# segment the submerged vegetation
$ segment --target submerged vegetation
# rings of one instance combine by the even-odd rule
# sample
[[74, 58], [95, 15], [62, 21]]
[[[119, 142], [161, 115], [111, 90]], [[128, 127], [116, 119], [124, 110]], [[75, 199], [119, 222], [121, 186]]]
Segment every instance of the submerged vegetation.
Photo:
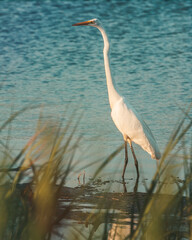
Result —
[[[78, 123], [71, 129], [71, 120], [65, 125], [47, 122], [39, 119], [35, 133], [16, 157], [12, 158], [7, 144], [1, 141], [0, 196], [0, 239], [93, 239], [183, 239], [192, 239], [192, 152], [191, 131], [192, 121], [189, 110], [183, 110], [183, 115], [169, 140], [167, 144], [156, 172], [149, 187], [145, 184], [146, 192], [142, 193], [137, 191], [138, 186], [141, 182], [136, 181], [132, 192], [127, 192], [126, 182], [116, 180], [102, 181], [98, 176], [101, 170], [122, 150], [123, 146], [121, 146], [102, 162], [94, 161], [100, 164], [95, 171], [93, 178], [75, 188], [67, 187], [67, 180], [79, 164], [75, 153], [81, 145], [81, 137], [76, 137], [75, 133]], [[0, 132], [5, 128], [9, 128], [9, 124], [27, 108], [13, 114], [0, 128]], [[110, 186], [117, 183], [124, 187], [124, 193], [110, 192]], [[184, 180], [177, 178], [179, 170], [184, 172]], [[103, 190], [98, 190], [103, 186]]]

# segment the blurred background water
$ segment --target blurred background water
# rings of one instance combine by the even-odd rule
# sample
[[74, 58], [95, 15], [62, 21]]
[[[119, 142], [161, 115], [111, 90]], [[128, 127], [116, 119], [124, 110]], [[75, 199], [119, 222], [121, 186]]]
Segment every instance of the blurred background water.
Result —
[[[97, 17], [101, 20], [108, 34], [111, 45], [111, 65], [113, 76], [120, 91], [127, 99], [143, 116], [153, 133], [161, 150], [163, 150], [174, 127], [182, 113], [179, 107], [187, 107], [191, 101], [191, 92], [192, 82], [191, 78], [192, 42], [192, 4], [190, 0], [164, 1], [153, 0], [141, 1], [137, 0], [123, 1], [80, 1], [0, 1], [0, 109], [1, 113], [0, 120], [1, 125], [9, 117], [11, 113], [31, 104], [39, 104], [45, 107], [25, 112], [12, 123], [10, 136], [11, 140], [10, 145], [13, 152], [18, 152], [34, 132], [41, 111], [49, 119], [60, 117], [65, 123], [68, 119], [69, 113], [75, 109], [78, 117], [80, 112], [84, 113], [76, 133], [78, 135], [83, 134], [83, 148], [79, 148], [79, 154], [83, 156], [85, 164], [108, 155], [124, 142], [122, 137], [111, 120], [103, 61], [103, 40], [98, 30], [90, 27], [72, 27], [73, 23], [87, 20]], [[143, 167], [144, 175], [150, 178], [155, 171], [156, 162], [139, 147], [135, 146], [136, 154]], [[119, 177], [124, 163], [124, 151], [108, 166], [107, 173], [113, 173], [119, 166]], [[133, 161], [129, 161], [127, 176], [136, 176]], [[4, 142], [8, 135], [7, 130], [0, 136]], [[92, 174], [90, 169], [86, 169], [88, 176]], [[68, 113], [64, 114], [67, 107]]]

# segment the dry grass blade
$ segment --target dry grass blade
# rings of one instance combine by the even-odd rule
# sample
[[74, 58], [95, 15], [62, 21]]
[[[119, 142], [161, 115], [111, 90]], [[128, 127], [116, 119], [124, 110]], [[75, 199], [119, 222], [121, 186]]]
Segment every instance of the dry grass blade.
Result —
[[0, 133], [9, 123], [10, 125], [10, 121], [11, 122], [19, 115], [28, 110], [38, 108], [41, 106], [33, 106], [29, 105], [25, 107], [20, 110], [15, 112], [16, 113], [11, 114], [11, 116], [4, 122], [0, 128]]
[[[177, 127], [165, 149], [159, 167], [156, 172], [151, 183], [151, 186], [148, 193], [148, 198], [145, 209], [142, 215], [141, 215], [139, 223], [136, 230], [131, 238], [132, 240], [141, 239], [152, 239], [152, 235], [154, 239], [163, 239], [166, 234], [168, 238], [172, 234], [182, 234], [180, 233], [176, 233], [177, 229], [178, 222], [182, 222], [180, 219], [183, 215], [184, 210], [179, 207], [183, 198], [184, 191], [188, 188], [192, 179], [192, 172], [186, 175], [185, 176], [185, 180], [181, 187], [179, 185], [176, 193], [171, 184], [166, 190], [165, 186], [168, 186], [164, 183], [169, 180], [172, 175], [174, 176], [176, 169], [180, 169], [182, 165], [180, 164], [171, 165], [172, 162], [174, 162], [174, 157], [179, 155], [172, 153], [174, 149], [178, 153], [178, 149], [175, 149], [178, 143], [181, 143], [184, 137], [189, 131], [192, 125], [192, 121], [188, 118], [189, 122], [187, 125], [186, 120], [187, 113], [180, 122]], [[169, 195], [164, 202], [163, 200], [160, 205], [157, 204], [159, 197], [165, 190]], [[179, 149], [184, 151], [184, 159], [186, 165], [188, 159], [192, 158], [192, 156], [187, 155], [184, 149], [186, 146], [182, 142], [182, 148]], [[171, 219], [168, 216], [175, 214], [175, 218]], [[163, 179], [161, 183], [158, 183], [160, 178]], [[156, 190], [155, 194], [152, 193]], [[167, 161], [165, 165], [165, 160]], [[183, 233], [184, 235], [187, 233]]]
[[108, 163], [124, 148], [124, 145], [121, 145], [118, 149], [114, 151], [111, 155], [104, 160], [104, 161], [96, 171], [93, 177], [93, 179], [96, 178], [96, 177]]

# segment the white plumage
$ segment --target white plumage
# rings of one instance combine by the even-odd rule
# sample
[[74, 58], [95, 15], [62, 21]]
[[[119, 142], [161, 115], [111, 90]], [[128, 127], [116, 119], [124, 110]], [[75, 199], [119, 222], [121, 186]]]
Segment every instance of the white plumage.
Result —
[[104, 42], [104, 47], [103, 52], [104, 58], [104, 62], [106, 77], [108, 92], [109, 101], [111, 109], [111, 116], [116, 126], [123, 136], [125, 144], [125, 162], [122, 176], [124, 180], [125, 171], [128, 161], [127, 146], [127, 142], [129, 143], [134, 159], [137, 172], [137, 177], [139, 177], [139, 173], [138, 164], [132, 145], [132, 141], [137, 144], [141, 146], [144, 150], [150, 154], [153, 159], [160, 159], [161, 155], [157, 144], [153, 135], [151, 131], [141, 116], [137, 112], [118, 92], [114, 85], [111, 74], [109, 60], [109, 43], [106, 32], [102, 26], [101, 22], [97, 19], [93, 19], [91, 20], [75, 24], [73, 26], [87, 25], [92, 26], [98, 28], [102, 35]]
[[132, 106], [126, 102], [126, 101], [122, 96], [116, 103], [113, 107], [111, 112], [111, 116], [116, 126], [123, 136], [127, 136], [135, 143], [141, 146], [144, 150], [150, 154], [153, 159], [159, 159], [160, 157], [160, 153], [156, 142], [149, 128], [145, 122], [142, 118]]

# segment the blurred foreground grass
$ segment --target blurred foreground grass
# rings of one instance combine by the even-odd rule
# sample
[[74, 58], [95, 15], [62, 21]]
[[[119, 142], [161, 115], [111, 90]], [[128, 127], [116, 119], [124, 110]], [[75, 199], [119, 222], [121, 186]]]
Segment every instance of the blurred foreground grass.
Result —
[[[122, 150], [123, 146], [114, 151], [109, 157], [103, 160], [95, 171], [93, 179], [79, 188], [67, 188], [66, 181], [69, 176], [75, 169], [78, 164], [75, 157], [77, 148], [81, 146], [81, 137], [76, 138], [75, 133], [78, 123], [71, 129], [71, 119], [64, 127], [59, 123], [44, 122], [40, 119], [35, 133], [16, 157], [12, 157], [7, 143], [1, 141], [0, 182], [0, 239], [32, 239], [36, 240], [41, 239], [144, 239], [192, 239], [192, 164], [191, 129], [192, 121], [189, 110], [183, 110], [183, 115], [168, 142], [156, 172], [148, 189], [146, 185], [146, 193], [137, 193], [137, 185], [141, 183], [137, 181], [134, 190], [131, 194], [126, 192], [126, 182], [121, 182], [125, 189], [124, 193], [111, 193], [107, 191], [101, 193], [97, 191], [97, 177], [100, 171]], [[9, 126], [16, 116], [27, 110], [27, 108], [13, 114], [0, 128], [0, 132]], [[76, 206], [77, 202], [95, 205], [85, 214], [82, 210], [77, 217], [77, 212], [82, 205]], [[184, 180], [179, 182], [176, 176], [179, 171], [184, 171]], [[166, 183], [174, 181], [174, 186]], [[84, 229], [89, 226], [88, 234]], [[114, 183], [109, 181], [108, 187]], [[101, 225], [101, 230], [97, 231]]]

